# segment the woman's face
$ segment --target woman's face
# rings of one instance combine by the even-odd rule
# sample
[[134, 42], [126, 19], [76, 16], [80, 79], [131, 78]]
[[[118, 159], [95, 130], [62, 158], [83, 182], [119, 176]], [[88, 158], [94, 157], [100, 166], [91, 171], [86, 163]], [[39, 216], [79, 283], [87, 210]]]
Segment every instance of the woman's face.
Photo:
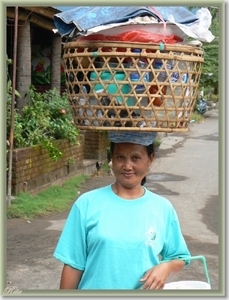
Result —
[[134, 187], [140, 184], [142, 180], [146, 175], [148, 168], [151, 164], [153, 159], [153, 153], [150, 158], [147, 153], [146, 147], [142, 145], [127, 143], [118, 143], [114, 145], [114, 150], [112, 156], [112, 167], [114, 175], [118, 183], [125, 187]]

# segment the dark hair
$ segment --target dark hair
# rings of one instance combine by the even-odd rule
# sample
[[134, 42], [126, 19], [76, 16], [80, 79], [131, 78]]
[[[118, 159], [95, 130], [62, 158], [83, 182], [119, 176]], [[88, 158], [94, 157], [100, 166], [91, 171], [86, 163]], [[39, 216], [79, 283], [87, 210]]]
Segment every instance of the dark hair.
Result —
[[[148, 156], [150, 157], [152, 153], [153, 155], [154, 151], [154, 143], [151, 144], [147, 146], [145, 146], [147, 151]], [[112, 142], [110, 144], [110, 152], [111, 156], [113, 155], [115, 144], [116, 143]], [[141, 182], [142, 187], [146, 182], [146, 177], [144, 177]]]

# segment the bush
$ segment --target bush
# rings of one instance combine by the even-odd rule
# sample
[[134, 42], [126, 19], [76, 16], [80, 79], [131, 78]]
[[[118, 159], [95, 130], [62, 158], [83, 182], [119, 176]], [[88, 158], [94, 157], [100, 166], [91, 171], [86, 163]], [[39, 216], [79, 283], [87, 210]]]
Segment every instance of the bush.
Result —
[[[66, 92], [61, 96], [59, 92], [56, 89], [50, 90], [42, 94], [37, 92], [34, 86], [31, 86], [25, 95], [28, 97], [28, 103], [22, 110], [21, 115], [15, 108], [14, 119], [14, 147], [16, 148], [29, 147], [34, 145], [41, 144], [48, 150], [51, 157], [56, 160], [64, 154], [58, 149], [56, 141], [62, 139], [68, 139], [72, 144], [77, 143], [78, 130], [75, 127], [70, 110]], [[11, 101], [9, 101], [9, 97], [7, 97], [7, 138], [9, 137], [10, 129], [10, 111]]]

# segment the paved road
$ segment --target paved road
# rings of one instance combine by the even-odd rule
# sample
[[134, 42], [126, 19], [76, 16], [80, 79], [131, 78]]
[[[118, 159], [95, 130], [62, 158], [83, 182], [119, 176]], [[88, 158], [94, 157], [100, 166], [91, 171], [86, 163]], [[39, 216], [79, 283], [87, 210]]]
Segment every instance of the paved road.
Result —
[[[214, 110], [207, 113], [204, 122], [198, 124], [193, 124], [190, 128], [190, 132], [183, 134], [184, 141], [178, 144], [179, 148], [175, 149], [165, 156], [162, 151], [161, 156], [153, 167], [152, 175], [148, 177], [148, 188], [150, 188], [155, 192], [164, 195], [172, 202], [176, 209], [179, 217], [183, 233], [193, 256], [203, 255], [206, 257], [211, 283], [212, 289], [218, 289], [218, 281], [219, 275], [218, 271], [219, 239], [219, 216], [218, 212], [219, 204], [218, 177], [218, 111]], [[195, 280], [206, 281], [201, 261], [193, 261], [188, 269], [176, 276], [180, 280]]]
[[[189, 133], [169, 134], [163, 141], [147, 179], [147, 187], [157, 193], [165, 196], [172, 202], [176, 209], [179, 217], [183, 233], [193, 256], [202, 255], [206, 257], [212, 289], [219, 289], [219, 274], [218, 270], [219, 260], [219, 216], [218, 211], [219, 205], [218, 178], [218, 110], [207, 112], [205, 121], [199, 124], [191, 124]], [[7, 287], [15, 287], [21, 290], [58, 290], [62, 265], [52, 257], [53, 252], [68, 213], [66, 212], [28, 222], [24, 220], [7, 220]], [[201, 261], [193, 261], [190, 266], [179, 274], [170, 280], [206, 280], [203, 267]], [[94, 188], [113, 182], [114, 178], [111, 176], [92, 177], [81, 187], [81, 193]]]

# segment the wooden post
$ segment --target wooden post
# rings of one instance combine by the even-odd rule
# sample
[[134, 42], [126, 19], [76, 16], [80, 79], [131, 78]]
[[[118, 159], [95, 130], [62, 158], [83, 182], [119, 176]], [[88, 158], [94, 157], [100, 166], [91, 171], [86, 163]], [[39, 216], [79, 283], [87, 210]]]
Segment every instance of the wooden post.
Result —
[[51, 60], [50, 66], [51, 78], [50, 87], [51, 89], [56, 88], [60, 93], [61, 77], [60, 67], [61, 57], [61, 37], [58, 35], [54, 35], [52, 39], [52, 43]]

